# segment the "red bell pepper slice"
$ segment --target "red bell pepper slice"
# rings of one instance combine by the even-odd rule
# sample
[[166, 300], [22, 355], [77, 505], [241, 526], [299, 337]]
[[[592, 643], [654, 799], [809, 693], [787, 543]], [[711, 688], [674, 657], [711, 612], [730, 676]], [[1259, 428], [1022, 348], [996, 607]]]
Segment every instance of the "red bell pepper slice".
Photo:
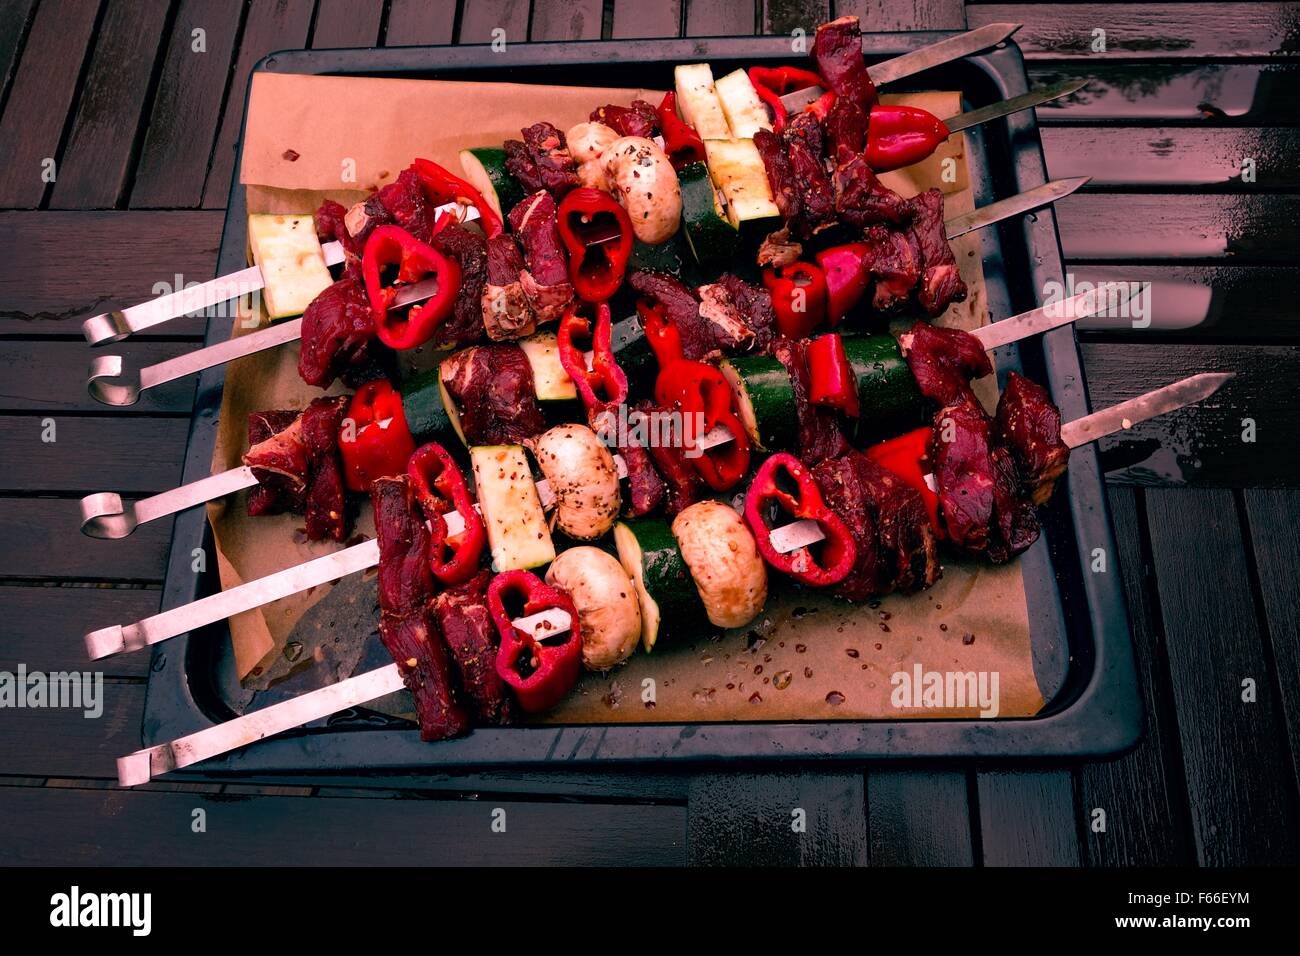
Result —
[[468, 182], [429, 160], [416, 158], [411, 167], [420, 179], [431, 201], [438, 205], [450, 202], [472, 205], [479, 210], [479, 223], [488, 239], [501, 234], [504, 230], [502, 219], [476, 188]]
[[401, 396], [387, 380], [379, 379], [364, 384], [353, 396], [340, 429], [339, 448], [343, 459], [345, 484], [350, 491], [368, 492], [372, 481], [382, 477], [396, 477], [406, 472], [408, 460], [416, 446], [405, 417]]
[[831, 327], [837, 326], [867, 293], [870, 283], [869, 247], [864, 243], [849, 243], [816, 252], [815, 257], [823, 271], [827, 295], [827, 318]]
[[788, 338], [804, 338], [825, 321], [827, 309], [827, 283], [825, 274], [819, 266], [805, 262], [797, 262], [785, 267], [767, 267], [763, 273], [763, 283], [770, 292], [780, 334]]
[[707, 161], [703, 142], [694, 127], [678, 117], [676, 106], [676, 93], [671, 91], [666, 94], [656, 110], [662, 135], [664, 140], [664, 149], [674, 169], [679, 170], [690, 163]]
[[[395, 224], [376, 227], [369, 236], [363, 254], [362, 269], [367, 295], [374, 315], [376, 332], [380, 340], [393, 349], [411, 349], [429, 340], [437, 329], [453, 312], [461, 284], [461, 271], [458, 263]], [[431, 276], [437, 277], [437, 290], [432, 298], [410, 307], [403, 317], [389, 312], [399, 284], [411, 284]], [[396, 266], [394, 283], [389, 283], [385, 274]]]
[[865, 154], [869, 166], [875, 171], [882, 172], [901, 168], [920, 161], [932, 154], [939, 145], [949, 137], [950, 133], [943, 121], [926, 110], [910, 106], [877, 104], [871, 108]]
[[[461, 471], [448, 451], [439, 443], [427, 443], [410, 456], [407, 469], [415, 493], [431, 529], [429, 552], [430, 570], [448, 588], [463, 584], [477, 573], [485, 544], [485, 529]], [[463, 531], [449, 536], [445, 515], [453, 510], [462, 517]]]
[[[560, 701], [576, 684], [581, 668], [581, 636], [579, 618], [573, 601], [565, 591], [551, 586], [531, 572], [523, 570], [510, 570], [495, 576], [489, 585], [487, 595], [488, 607], [500, 638], [496, 667], [498, 675], [513, 691], [521, 707], [530, 714], [545, 711]], [[544, 643], [514, 626], [513, 617], [534, 614], [552, 608], [558, 608], [570, 614], [571, 628], [561, 644]], [[511, 610], [506, 607], [506, 600], [511, 601]]]
[[928, 448], [933, 429], [926, 426], [872, 446], [866, 450], [867, 457], [896, 475], [921, 494], [935, 535], [942, 538], [942, 528], [938, 519], [938, 495], [927, 481], [929, 470], [927, 466]]
[[[628, 382], [625, 374], [615, 360], [612, 349], [612, 323], [610, 309], [607, 302], [601, 302], [596, 308], [597, 315], [594, 333], [589, 319], [579, 313], [577, 303], [571, 304], [560, 321], [557, 336], [557, 346], [561, 363], [579, 391], [590, 417], [625, 403], [628, 395]], [[578, 343], [590, 338], [593, 366], [588, 370], [584, 353]]]
[[837, 333], [829, 333], [811, 340], [806, 349], [806, 358], [810, 379], [810, 399], [812, 403], [837, 409], [854, 418], [859, 417], [860, 409], [857, 380], [846, 354], [841, 336]]
[[[738, 483], [748, 470], [750, 458], [749, 436], [733, 410], [733, 393], [722, 372], [710, 363], [681, 359], [661, 369], [656, 382], [656, 401], [661, 407], [682, 412], [687, 447], [693, 449], [696, 442], [716, 426], [721, 425], [731, 433], [733, 440], [687, 456], [695, 469], [709, 486], [717, 491], [726, 491]], [[699, 432], [695, 424], [703, 415], [703, 431]]]
[[811, 71], [784, 66], [775, 68], [751, 67], [748, 71], [748, 76], [759, 98], [768, 106], [772, 113], [773, 131], [778, 134], [782, 132], [786, 123], [788, 112], [779, 98], [788, 93], [814, 86], [825, 87], [825, 83], [819, 75]]
[[557, 214], [559, 235], [568, 252], [569, 278], [578, 296], [589, 302], [603, 302], [612, 297], [622, 284], [633, 247], [634, 235], [631, 222], [625, 209], [609, 194], [593, 188], [583, 187], [569, 191], [560, 203]]
[[[857, 547], [845, 522], [827, 506], [811, 473], [794, 455], [780, 452], [768, 458], [758, 470], [746, 496], [745, 519], [755, 536], [759, 551], [774, 568], [805, 584], [821, 587], [837, 584], [848, 575], [857, 559]], [[772, 529], [767, 525], [766, 514], [771, 502], [796, 519], [809, 519], [817, 522], [824, 536], [818, 556], [814, 556], [809, 545], [784, 553], [776, 550], [770, 539]], [[777, 483], [781, 470], [797, 485], [797, 494], [790, 494]]]
[[661, 370], [682, 359], [683, 355], [680, 333], [673, 321], [668, 317], [666, 308], [663, 304], [641, 299], [636, 302], [636, 309], [642, 321], [647, 340]]

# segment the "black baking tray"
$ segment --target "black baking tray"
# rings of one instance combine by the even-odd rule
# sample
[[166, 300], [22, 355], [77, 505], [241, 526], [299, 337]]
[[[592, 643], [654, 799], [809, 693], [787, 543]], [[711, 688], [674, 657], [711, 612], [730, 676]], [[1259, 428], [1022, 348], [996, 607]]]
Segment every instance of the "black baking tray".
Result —
[[[1142, 714], [1102, 474], [1092, 445], [1074, 451], [1068, 476], [1044, 512], [1044, 537], [1020, 559], [1026, 586], [1036, 669], [1049, 704], [1034, 718], [977, 720], [934, 719], [558, 726], [479, 729], [463, 739], [427, 745], [410, 726], [345, 724], [294, 731], [197, 766], [196, 772], [249, 775], [634, 762], [899, 757], [1060, 757], [1116, 753], [1134, 744], [1141, 732]], [[725, 73], [738, 66], [796, 62], [786, 37], [518, 44], [496, 53], [487, 45], [271, 53], [255, 69], [286, 73], [381, 76], [671, 89], [673, 64], [706, 59]], [[234, 717], [229, 642], [223, 625], [177, 638], [154, 648], [143, 731], [148, 747]], [[1065, 279], [1054, 214], [1047, 209], [980, 231], [989, 309], [994, 320], [1034, 307], [1046, 283]], [[979, 206], [1046, 182], [1046, 169], [1033, 110], [967, 132], [970, 176]], [[1027, 91], [1027, 79], [1020, 50], [1009, 44], [891, 85], [888, 90], [958, 89], [973, 108]], [[1016, 368], [1046, 383], [1067, 421], [1086, 414], [1089, 407], [1072, 327], [997, 352], [999, 375]], [[214, 548], [204, 509], [193, 509], [175, 520], [162, 606], [174, 607], [219, 589], [214, 569], [196, 575], [192, 567], [194, 548]], [[209, 474], [224, 383], [221, 368], [204, 372], [199, 382], [184, 468], [185, 483]], [[234, 177], [220, 252], [220, 273], [246, 267], [245, 191]], [[901, 55], [952, 33], [866, 34], [863, 45], [869, 63]], [[207, 325], [208, 345], [227, 339], [230, 320], [216, 315]], [[1110, 556], [1107, 573], [1089, 573], [1090, 556], [1097, 547]]]

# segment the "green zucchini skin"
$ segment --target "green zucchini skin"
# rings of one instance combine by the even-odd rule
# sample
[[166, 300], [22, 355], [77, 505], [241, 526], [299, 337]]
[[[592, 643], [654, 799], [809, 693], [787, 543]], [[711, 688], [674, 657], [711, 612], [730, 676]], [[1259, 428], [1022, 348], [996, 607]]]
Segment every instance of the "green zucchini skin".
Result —
[[750, 401], [758, 433], [757, 438], [761, 449], [771, 451], [792, 451], [798, 447], [798, 420], [793, 388], [788, 372], [777, 358], [767, 355], [733, 357], [726, 360], [742, 381]]
[[631, 531], [642, 551], [642, 568], [645, 588], [658, 606], [660, 613], [659, 633], [655, 643], [666, 634], [684, 633], [707, 626], [707, 616], [692, 576], [683, 558], [669, 521], [658, 517], [623, 519], [623, 524]]
[[697, 263], [705, 263], [729, 260], [734, 257], [739, 245], [739, 231], [718, 208], [715, 189], [706, 164], [700, 162], [687, 165], [678, 171], [683, 207], [682, 218], [683, 230]]
[[524, 190], [522, 184], [508, 172], [505, 162], [506, 156], [504, 149], [491, 147], [478, 147], [463, 151], [470, 154], [481, 164], [496, 193], [503, 217], [519, 202], [524, 198]]
[[927, 406], [896, 340], [888, 334], [843, 337], [845, 352], [856, 379], [861, 413], [854, 434], [850, 436], [859, 447], [897, 436], [928, 422]]
[[462, 444], [440, 397], [438, 385], [439, 368], [434, 368], [413, 374], [401, 384], [399, 390], [407, 423], [417, 446], [434, 441], [451, 448], [459, 448]]

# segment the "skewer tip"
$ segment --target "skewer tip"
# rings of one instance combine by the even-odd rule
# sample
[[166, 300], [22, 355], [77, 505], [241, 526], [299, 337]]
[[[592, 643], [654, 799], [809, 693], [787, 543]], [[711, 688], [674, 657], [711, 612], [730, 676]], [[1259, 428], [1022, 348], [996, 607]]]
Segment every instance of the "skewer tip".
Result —
[[152, 779], [151, 750], [142, 750], [120, 758], [116, 762], [119, 785], [123, 787], [132, 787], [147, 783]]

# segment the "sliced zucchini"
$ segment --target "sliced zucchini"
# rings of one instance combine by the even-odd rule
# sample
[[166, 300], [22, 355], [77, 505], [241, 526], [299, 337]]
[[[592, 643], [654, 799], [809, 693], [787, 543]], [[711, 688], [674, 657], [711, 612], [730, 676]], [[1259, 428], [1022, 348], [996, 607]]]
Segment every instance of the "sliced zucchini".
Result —
[[574, 383], [562, 365], [558, 353], [557, 337], [554, 331], [542, 331], [518, 342], [530, 364], [537, 398], [542, 402], [569, 401], [577, 398], [577, 391]]
[[687, 241], [697, 262], [702, 263], [732, 259], [739, 245], [738, 228], [727, 219], [723, 206], [705, 163], [692, 163], [678, 171], [683, 207], [682, 218]]
[[262, 298], [269, 316], [273, 319], [302, 314], [314, 298], [332, 284], [333, 280], [326, 265], [322, 246], [317, 236], [313, 217], [309, 214], [258, 214], [248, 216], [248, 234], [252, 256], [263, 277]]
[[792, 451], [797, 447], [798, 421], [793, 387], [788, 372], [778, 359], [766, 355], [754, 355], [727, 359], [721, 362], [721, 370], [731, 386], [738, 415], [754, 445], [761, 451]]
[[772, 124], [766, 107], [759, 98], [746, 72], [742, 69], [738, 69], [716, 81], [715, 89], [730, 128], [732, 138], [752, 138], [756, 130], [772, 130]]
[[674, 74], [679, 110], [687, 123], [693, 126], [702, 139], [726, 139], [732, 134], [715, 87], [711, 69], [708, 64], [677, 65]]
[[418, 446], [433, 441], [445, 444], [458, 438], [463, 442], [459, 432], [458, 414], [454, 419], [448, 411], [449, 397], [441, 385], [439, 370], [435, 368], [417, 373], [403, 381], [399, 390], [408, 427]]
[[702, 624], [705, 619], [703, 604], [681, 554], [669, 523], [661, 518], [640, 518], [617, 523], [613, 530], [615, 545], [620, 562], [632, 580], [640, 605], [642, 621], [642, 644], [647, 653], [652, 651], [662, 631], [677, 630]]
[[742, 224], [780, 218], [780, 212], [773, 199], [771, 189], [763, 161], [751, 139], [705, 139], [705, 147], [710, 175], [725, 199], [728, 218], [738, 229]]
[[471, 447], [470, 455], [476, 491], [492, 557], [492, 571], [539, 568], [555, 559], [556, 554], [545, 516], [523, 447], [518, 445], [498, 445]]
[[439, 398], [448, 416], [453, 430], [463, 446], [468, 447], [469, 444], [465, 437], [460, 420], [460, 413], [454, 398], [447, 389], [441, 374], [441, 366], [436, 375]]
[[916, 386], [915, 379], [894, 338], [886, 334], [843, 336], [844, 349], [857, 382], [860, 410], [854, 441], [860, 446], [901, 434], [928, 421], [926, 402]]
[[467, 181], [479, 191], [500, 218], [525, 197], [523, 187], [508, 171], [505, 164], [505, 151], [499, 148], [482, 147], [462, 150], [458, 156]]

